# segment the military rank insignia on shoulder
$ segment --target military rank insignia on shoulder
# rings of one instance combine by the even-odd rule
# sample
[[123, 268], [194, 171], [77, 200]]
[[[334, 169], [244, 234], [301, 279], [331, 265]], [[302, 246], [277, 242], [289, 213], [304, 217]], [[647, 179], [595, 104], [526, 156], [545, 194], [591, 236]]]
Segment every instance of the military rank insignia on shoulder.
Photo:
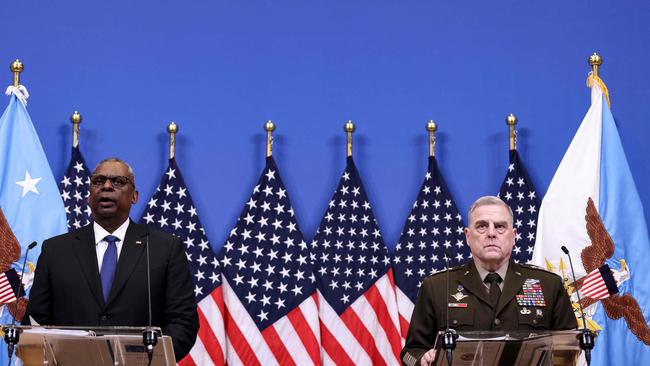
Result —
[[426, 277], [427, 278], [433, 277], [446, 273], [447, 271], [452, 272], [465, 268], [465, 265], [460, 265], [458, 266], [452, 267], [447, 270], [444, 269], [436, 272]]
[[557, 274], [547, 269], [537, 265], [531, 264], [526, 263], [526, 264], [519, 263], [520, 266], [526, 268], [535, 270], [539, 270], [556, 275], [558, 275]]

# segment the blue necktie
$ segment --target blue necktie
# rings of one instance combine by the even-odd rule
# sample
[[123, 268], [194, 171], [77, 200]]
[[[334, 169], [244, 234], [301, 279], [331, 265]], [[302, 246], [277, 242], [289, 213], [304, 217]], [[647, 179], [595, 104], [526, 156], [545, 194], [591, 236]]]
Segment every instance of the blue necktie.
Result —
[[107, 301], [113, 281], [115, 275], [117, 263], [117, 249], [116, 242], [120, 239], [112, 235], [108, 235], [103, 239], [109, 244], [104, 254], [100, 274], [101, 278], [102, 290], [105, 302]]

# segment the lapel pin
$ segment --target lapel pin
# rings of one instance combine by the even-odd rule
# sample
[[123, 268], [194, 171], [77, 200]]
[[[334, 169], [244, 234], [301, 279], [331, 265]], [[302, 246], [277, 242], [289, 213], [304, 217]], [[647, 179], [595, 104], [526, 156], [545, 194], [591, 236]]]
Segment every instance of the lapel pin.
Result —
[[135, 244], [136, 243], [138, 245], [142, 245], [142, 241], [140, 240], [136, 240]]

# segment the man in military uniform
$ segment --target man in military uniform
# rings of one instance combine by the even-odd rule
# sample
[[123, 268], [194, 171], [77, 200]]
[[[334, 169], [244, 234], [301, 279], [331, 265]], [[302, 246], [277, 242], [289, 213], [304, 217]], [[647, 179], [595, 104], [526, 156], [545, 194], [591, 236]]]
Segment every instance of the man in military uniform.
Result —
[[[509, 206], [496, 196], [486, 196], [478, 199], [469, 210], [469, 225], [464, 231], [473, 259], [468, 264], [437, 273], [426, 278], [421, 286], [412, 316], [406, 342], [401, 354], [403, 365], [429, 365], [434, 359], [435, 352], [433, 348], [439, 331], [446, 328], [446, 315], [449, 310], [449, 326], [457, 331], [548, 330], [564, 330], [577, 328], [577, 323], [570, 301], [559, 276], [535, 266], [513, 263], [510, 259], [515, 242], [516, 230], [513, 226], [513, 215]], [[447, 271], [449, 276], [449, 294], [447, 288]]]

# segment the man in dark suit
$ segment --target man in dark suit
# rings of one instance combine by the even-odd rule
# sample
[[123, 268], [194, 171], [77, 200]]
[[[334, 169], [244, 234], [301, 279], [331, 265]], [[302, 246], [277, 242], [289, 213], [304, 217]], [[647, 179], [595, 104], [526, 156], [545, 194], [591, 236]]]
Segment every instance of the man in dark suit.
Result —
[[[577, 322], [568, 296], [558, 275], [535, 266], [515, 263], [509, 260], [515, 243], [516, 230], [513, 226], [513, 216], [510, 207], [497, 197], [487, 196], [478, 199], [469, 210], [469, 225], [465, 230], [466, 240], [472, 254], [472, 260], [467, 264], [434, 274], [426, 278], [422, 283], [411, 319], [405, 346], [400, 355], [404, 365], [428, 365], [434, 360], [435, 352], [433, 348], [439, 331], [446, 328], [446, 315], [449, 310], [449, 326], [458, 331], [489, 330], [493, 331], [514, 330], [564, 330], [577, 328]], [[449, 277], [449, 293], [447, 293], [447, 273]]]
[[146, 248], [149, 244], [150, 259], [151, 317], [152, 325], [161, 327], [163, 334], [172, 337], [175, 356], [178, 361], [189, 352], [195, 341], [199, 325], [191, 277], [183, 245], [179, 238], [132, 222], [129, 218], [130, 206], [137, 202], [138, 196], [133, 172], [130, 166], [122, 160], [111, 158], [103, 161], [97, 166], [91, 177], [90, 193], [88, 199], [94, 222], [80, 229], [44, 241], [37, 266], [28, 306], [28, 314], [41, 325], [94, 327], [99, 326], [147, 326], [149, 321], [149, 311], [147, 291], [147, 259]]

